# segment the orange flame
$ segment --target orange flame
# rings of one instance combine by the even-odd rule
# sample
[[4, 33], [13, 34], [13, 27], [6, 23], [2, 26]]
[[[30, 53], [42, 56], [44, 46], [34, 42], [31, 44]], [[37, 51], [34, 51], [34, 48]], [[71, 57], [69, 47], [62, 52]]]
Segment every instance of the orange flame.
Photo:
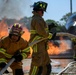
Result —
[[[59, 54], [64, 52], [69, 49], [70, 49], [70, 47], [65, 40], [61, 37], [60, 36], [60, 41], [61, 39], [59, 47], [53, 44], [53, 42], [48, 42], [49, 49], [48, 50], [48, 54]], [[8, 26], [4, 21], [3, 19], [0, 23], [0, 38], [1, 38], [8, 35]], [[28, 29], [25, 27], [24, 28], [25, 33], [21, 36], [26, 40], [29, 41], [30, 37], [30, 33]], [[31, 48], [31, 52], [32, 54], [32, 50]]]
[[53, 44], [52, 42], [48, 42], [49, 49], [48, 50], [48, 54], [52, 54], [50, 55], [55, 54], [57, 54], [55, 55], [62, 53], [67, 52], [65, 51], [71, 49], [70, 45], [66, 42], [67, 41], [62, 38], [64, 37], [60, 37], [60, 42], [59, 47]]
[[0, 23], [0, 38], [1, 38], [8, 35], [8, 27], [6, 23], [5, 23], [3, 19]]
[[52, 42], [48, 42], [49, 49], [48, 50], [48, 54], [52, 54], [50, 55], [55, 54], [59, 54], [60, 52], [59, 47], [55, 46]]
[[23, 31], [24, 29], [24, 34], [22, 36], [25, 40], [29, 41], [30, 37], [30, 33], [28, 29], [25, 27], [24, 27]]

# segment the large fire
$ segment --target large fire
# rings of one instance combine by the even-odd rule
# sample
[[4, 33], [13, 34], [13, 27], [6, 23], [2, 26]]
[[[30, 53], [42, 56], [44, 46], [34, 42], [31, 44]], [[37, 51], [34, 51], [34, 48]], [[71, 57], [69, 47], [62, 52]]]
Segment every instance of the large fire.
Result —
[[0, 23], [0, 38], [1, 38], [8, 35], [8, 27], [6, 23], [5, 23], [3, 19]]
[[[49, 50], [48, 48], [48, 53], [51, 54], [59, 54], [64, 52], [69, 49], [70, 49], [69, 43], [68, 45], [67, 42], [64, 40], [63, 39], [61, 36], [60, 41], [61, 39], [59, 47], [53, 44], [53, 42], [48, 42]], [[3, 19], [0, 23], [0, 38], [1, 38], [8, 35], [8, 26], [4, 21]], [[24, 30], [25, 32], [22, 37], [26, 40], [29, 41], [30, 37], [30, 33], [28, 29], [25, 27], [24, 26]]]
[[65, 51], [71, 49], [71, 47], [67, 42], [67, 41], [62, 38], [64, 37], [60, 37], [60, 41], [58, 42], [60, 42], [59, 46], [56, 45], [52, 42], [48, 42], [49, 50], [48, 48], [48, 53], [52, 55], [53, 54], [57, 54], [55, 55], [62, 53], [67, 52]]
[[[8, 36], [9, 30], [11, 26], [9, 28], [8, 25], [4, 22], [4, 18], [0, 23], [0, 39], [6, 36]], [[24, 34], [22, 36], [25, 40], [29, 41], [30, 37], [30, 33], [28, 29], [25, 27], [23, 28]]]
[[29, 31], [25, 26], [24, 29], [24, 34], [22, 36], [25, 40], [29, 41], [30, 37], [30, 32]]

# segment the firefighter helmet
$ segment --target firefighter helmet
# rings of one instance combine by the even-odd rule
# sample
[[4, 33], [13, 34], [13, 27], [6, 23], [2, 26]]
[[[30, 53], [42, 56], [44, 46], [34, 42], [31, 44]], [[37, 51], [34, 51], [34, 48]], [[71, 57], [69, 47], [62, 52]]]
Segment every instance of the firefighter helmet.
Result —
[[47, 3], [42, 1], [37, 1], [39, 2], [35, 2], [33, 6], [33, 10], [36, 11], [41, 11], [39, 10], [46, 11], [47, 5]]
[[23, 34], [23, 30], [22, 26], [18, 23], [16, 23], [11, 27], [9, 35], [10, 34], [12, 34], [20, 36]]

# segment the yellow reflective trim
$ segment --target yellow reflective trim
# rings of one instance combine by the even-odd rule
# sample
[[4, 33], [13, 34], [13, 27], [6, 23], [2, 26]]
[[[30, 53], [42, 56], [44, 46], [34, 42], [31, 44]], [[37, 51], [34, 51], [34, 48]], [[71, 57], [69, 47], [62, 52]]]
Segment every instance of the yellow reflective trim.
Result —
[[31, 75], [36, 75], [37, 69], [39, 67], [35, 66], [34, 65], [33, 70]]
[[21, 53], [21, 54], [23, 57], [23, 59], [27, 58], [27, 55], [25, 53]]
[[32, 48], [34, 53], [37, 52], [37, 44], [35, 44]]
[[11, 58], [12, 56], [12, 55], [5, 53], [5, 55], [7, 58]]
[[33, 74], [34, 72], [34, 68], [33, 66], [32, 74], [30, 75], [35, 75]]
[[34, 75], [36, 75], [37, 67], [38, 66], [35, 66], [34, 73]]
[[14, 26], [15, 28], [17, 24], [20, 29], [21, 25], [19, 23], [15, 23]]
[[6, 53], [0, 50], [0, 53], [4, 54]]
[[6, 52], [6, 50], [2, 48], [0, 48], [0, 51]]
[[49, 33], [48, 39], [51, 39], [52, 37], [52, 33]]
[[30, 30], [31, 35], [32, 34], [36, 34], [37, 33], [36, 30]]
[[3, 62], [7, 62], [7, 60], [3, 58], [0, 58], [0, 63]]
[[[37, 33], [36, 30], [30, 30], [31, 35], [32, 34], [36, 34]], [[49, 31], [48, 28], [45, 28], [45, 31]]]
[[49, 33], [49, 32], [48, 28], [45, 28], [45, 31]]
[[19, 27], [21, 27], [21, 25], [19, 23]]
[[30, 47], [28, 47], [24, 49], [23, 48], [22, 52], [29, 52], [30, 51]]
[[48, 31], [48, 28], [45, 28], [46, 31]]
[[16, 28], [16, 23], [14, 25]]
[[37, 52], [37, 43], [36, 45], [35, 52]]
[[40, 36], [35, 36], [35, 38], [31, 41], [34, 42], [36, 40], [43, 38]]
[[42, 7], [42, 4], [40, 4], [40, 7]]
[[70, 39], [74, 42], [76, 42], [76, 38], [72, 38]]
[[4, 56], [8, 57], [6, 58], [11, 58], [13, 56], [11, 55], [6, 53], [1, 50], [0, 49], [0, 53], [4, 54]]
[[33, 51], [36, 52], [37, 52], [37, 44], [33, 46]]

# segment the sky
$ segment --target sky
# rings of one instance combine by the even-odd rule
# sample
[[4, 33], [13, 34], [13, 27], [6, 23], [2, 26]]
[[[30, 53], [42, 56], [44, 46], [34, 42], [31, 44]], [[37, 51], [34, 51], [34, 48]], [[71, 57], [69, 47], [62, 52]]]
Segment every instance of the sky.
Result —
[[[48, 3], [47, 12], [45, 12], [44, 17], [46, 19], [52, 19], [58, 21], [66, 14], [70, 12], [70, 0], [41, 0]], [[76, 0], [72, 0], [72, 11], [75, 12], [76, 12]], [[34, 2], [38, 1], [40, 0], [31, 0]]]
[[[0, 19], [4, 18], [4, 17], [8, 18], [12, 18], [15, 19], [13, 18], [19, 19], [26, 16], [29, 17], [33, 16], [32, 15], [32, 8], [29, 6], [34, 4], [34, 2], [41, 1], [39, 0], [0, 0]], [[47, 11], [45, 12], [43, 17], [45, 20], [50, 19], [57, 21], [58, 21], [66, 14], [70, 12], [70, 0], [41, 0], [48, 3]], [[76, 10], [76, 0], [72, 0], [72, 7], [74, 13]]]

